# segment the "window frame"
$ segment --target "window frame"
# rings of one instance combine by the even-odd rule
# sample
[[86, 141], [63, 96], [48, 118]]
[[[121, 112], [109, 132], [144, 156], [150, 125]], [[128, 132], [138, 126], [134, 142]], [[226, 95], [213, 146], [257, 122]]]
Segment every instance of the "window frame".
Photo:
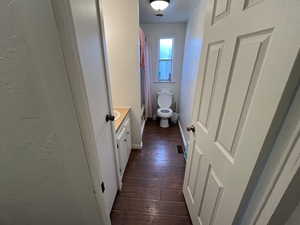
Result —
[[[164, 36], [163, 37], [159, 37], [157, 41], [158, 45], [158, 51], [157, 61], [156, 65], [157, 63], [156, 69], [157, 67], [156, 77], [155, 81], [158, 83], [174, 83], [174, 67], [175, 49], [175, 39], [174, 37]], [[171, 39], [172, 41], [172, 55], [171, 59], [160, 59], [160, 40], [163, 39]], [[170, 79], [168, 80], [160, 80], [160, 61], [171, 61], [171, 72]]]

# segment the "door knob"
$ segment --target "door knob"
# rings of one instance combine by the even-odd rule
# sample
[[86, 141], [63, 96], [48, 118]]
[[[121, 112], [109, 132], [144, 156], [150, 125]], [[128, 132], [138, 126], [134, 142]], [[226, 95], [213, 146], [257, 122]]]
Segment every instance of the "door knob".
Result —
[[187, 131], [190, 132], [196, 133], [195, 132], [196, 130], [194, 125], [190, 125], [192, 126], [187, 127]]
[[107, 114], [105, 119], [107, 123], [109, 121], [114, 121], [115, 120], [115, 116], [108, 114]]

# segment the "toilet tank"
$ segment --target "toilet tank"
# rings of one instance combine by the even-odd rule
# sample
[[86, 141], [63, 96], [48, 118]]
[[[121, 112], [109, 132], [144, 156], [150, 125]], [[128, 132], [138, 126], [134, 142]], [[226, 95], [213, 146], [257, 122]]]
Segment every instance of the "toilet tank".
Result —
[[158, 102], [158, 106], [161, 108], [170, 108], [172, 104], [173, 93], [171, 91], [167, 90], [162, 90], [157, 93], [158, 95], [158, 99], [157, 97]]

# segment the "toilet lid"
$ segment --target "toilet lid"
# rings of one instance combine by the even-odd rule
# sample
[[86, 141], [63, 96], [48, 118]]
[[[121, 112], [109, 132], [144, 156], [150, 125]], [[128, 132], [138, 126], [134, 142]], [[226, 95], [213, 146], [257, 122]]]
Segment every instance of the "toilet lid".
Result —
[[167, 94], [160, 94], [158, 97], [158, 104], [160, 108], [169, 108], [171, 106], [172, 102], [172, 96]]

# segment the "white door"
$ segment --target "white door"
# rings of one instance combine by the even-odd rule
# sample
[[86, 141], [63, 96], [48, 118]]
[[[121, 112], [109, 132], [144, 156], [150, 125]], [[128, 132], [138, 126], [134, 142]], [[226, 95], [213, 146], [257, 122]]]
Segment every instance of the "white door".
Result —
[[[79, 113], [80, 124], [88, 153], [89, 161], [97, 191], [103, 191], [102, 181], [105, 187], [104, 197], [108, 214], [112, 207], [118, 188], [118, 180], [114, 147], [113, 133], [114, 129], [111, 121], [106, 121], [106, 115], [111, 114], [111, 106], [109, 94], [109, 89], [106, 74], [102, 40], [102, 33], [99, 18], [97, 1], [93, 0], [83, 1], [79, 0], [61, 1], [53, 1], [58, 10], [62, 6], [60, 24], [64, 42], [66, 61], [68, 65], [69, 74], [74, 98], [76, 102], [76, 106]], [[64, 11], [72, 16], [70, 23], [69, 18], [64, 18]], [[79, 61], [80, 68], [76, 68], [77, 65], [75, 61]], [[77, 50], [68, 52], [70, 47]], [[64, 25], [65, 21], [69, 21], [70, 24]], [[70, 44], [71, 41], [76, 42]]]
[[299, 50], [300, 43], [299, 39], [300, 2], [296, 0], [283, 1], [279, 0], [217, 0], [209, 2], [206, 14], [204, 42], [204, 50], [202, 55], [200, 71], [193, 116], [195, 131], [191, 148], [188, 159], [184, 185], [184, 194], [194, 225], [231, 225], [252, 172], [269, 130], [280, 100], [286, 87], [294, 61]]

